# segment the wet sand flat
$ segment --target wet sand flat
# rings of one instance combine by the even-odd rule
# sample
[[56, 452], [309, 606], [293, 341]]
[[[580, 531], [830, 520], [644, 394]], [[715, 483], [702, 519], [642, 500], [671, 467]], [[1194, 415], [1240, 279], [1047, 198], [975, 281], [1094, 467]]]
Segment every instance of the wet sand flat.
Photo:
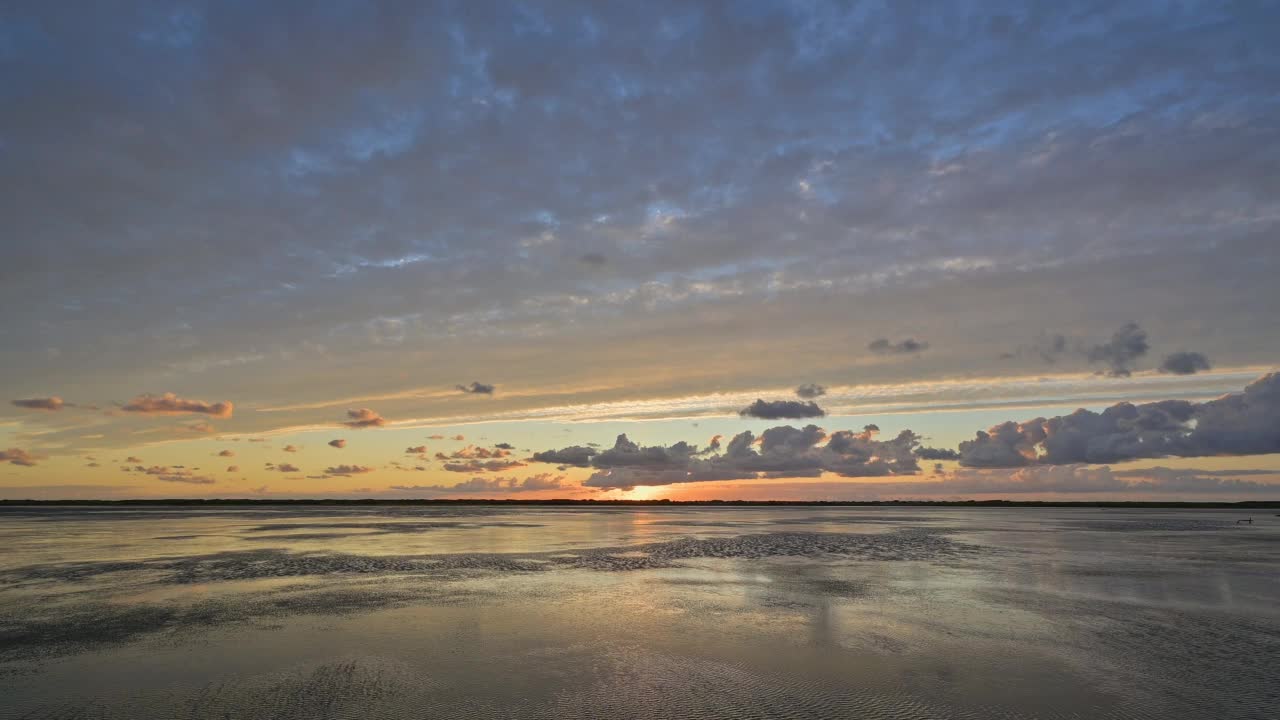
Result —
[[1258, 513], [1252, 526], [1236, 524], [1240, 511], [1138, 509], [383, 507], [81, 508], [4, 508], [0, 518], [0, 718], [873, 718], [1269, 718], [1280, 705], [1280, 518]]

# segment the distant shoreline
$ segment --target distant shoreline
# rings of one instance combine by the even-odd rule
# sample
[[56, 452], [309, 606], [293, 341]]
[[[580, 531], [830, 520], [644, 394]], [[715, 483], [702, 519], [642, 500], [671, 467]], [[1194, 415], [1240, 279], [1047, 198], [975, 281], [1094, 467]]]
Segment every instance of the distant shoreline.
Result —
[[653, 500], [497, 499], [265, 499], [243, 498], [211, 499], [54, 500], [0, 499], [0, 509], [8, 507], [129, 506], [183, 507], [272, 506], [504, 506], [665, 507], [927, 507], [984, 508], [1116, 508], [1225, 509], [1280, 509], [1280, 500], [1223, 502], [1103, 501], [1021, 501], [1009, 500], [953, 501], [897, 500], [883, 501], [806, 501], [716, 500], [694, 501]]

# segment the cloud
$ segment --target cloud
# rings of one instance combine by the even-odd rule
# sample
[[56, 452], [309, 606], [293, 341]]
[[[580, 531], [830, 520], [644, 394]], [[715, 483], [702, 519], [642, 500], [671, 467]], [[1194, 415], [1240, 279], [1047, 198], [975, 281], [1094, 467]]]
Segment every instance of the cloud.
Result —
[[205, 421], [201, 421], [188, 425], [179, 425], [176, 429], [182, 432], [187, 432], [205, 434], [210, 434], [216, 432], [216, 428], [211, 424]]
[[1274, 493], [1280, 490], [1280, 483], [1267, 483], [1240, 479], [1236, 476], [1251, 474], [1256, 471], [1206, 473], [1195, 470], [1177, 470], [1161, 468], [1115, 471], [1107, 466], [1061, 465], [1027, 467], [1011, 471], [963, 469], [947, 477], [940, 483], [915, 483], [913, 488], [904, 483], [892, 489], [897, 492], [910, 491], [941, 496], [1040, 493], [1093, 494], [1118, 493], [1161, 493], [1178, 494], [1193, 493], [1220, 494], [1247, 493]]
[[287, 444], [282, 450], [289, 453], [297, 453], [300, 449], [296, 446], [291, 444]]
[[346, 439], [332, 439], [327, 444], [331, 447], [340, 449], [346, 446]]
[[503, 442], [495, 443], [494, 447], [503, 450], [514, 450], [515, 446], [509, 443]]
[[199, 484], [205, 485], [215, 483], [215, 480], [207, 476], [197, 475], [191, 470], [181, 465], [173, 466], [153, 466], [145, 468], [135, 468], [135, 470], [165, 482], [176, 483]]
[[56, 411], [60, 410], [67, 405], [60, 397], [55, 396], [51, 397], [22, 399], [12, 400], [12, 404], [18, 407], [29, 409], [34, 409], [50, 411]]
[[590, 465], [591, 460], [599, 451], [594, 448], [586, 446], [572, 446], [557, 450], [549, 450], [533, 453], [531, 461], [560, 465], [584, 467]]
[[166, 474], [162, 475], [157, 475], [155, 478], [161, 481], [173, 483], [181, 483], [203, 485], [215, 484], [216, 480], [210, 477], [197, 475], [185, 474]]
[[235, 456], [235, 452], [229, 449], [225, 449], [216, 454], [221, 457], [231, 457]]
[[434, 440], [443, 440], [447, 438], [443, 435], [438, 434], [434, 434], [427, 437], [427, 439]]
[[510, 477], [500, 477], [488, 478], [476, 477], [453, 486], [435, 485], [402, 485], [392, 486], [393, 490], [410, 491], [426, 491], [442, 493], [479, 493], [483, 492], [504, 493], [513, 493], [562, 489], [573, 489], [575, 487], [564, 482], [566, 477], [544, 473], [521, 479]]
[[920, 447], [915, 450], [916, 456], [924, 460], [934, 461], [941, 460], [959, 460], [961, 456], [959, 452], [955, 450], [947, 448]]
[[593, 252], [589, 252], [581, 255], [578, 260], [584, 265], [597, 268], [602, 267], [609, 261], [606, 256], [602, 254]]
[[1000, 357], [1006, 359], [1030, 355], [1035, 357], [1048, 364], [1054, 364], [1067, 353], [1069, 340], [1065, 335], [1057, 333], [1049, 334], [1042, 333], [1032, 344], [1020, 346], [1013, 352], [1002, 353]]
[[282, 463], [273, 467], [274, 470], [286, 473], [297, 472], [301, 472], [300, 468], [294, 465], [287, 463]]
[[231, 465], [226, 468], [226, 472], [231, 473], [239, 472], [240, 470], [239, 465]]
[[745, 408], [739, 411], [739, 416], [763, 419], [784, 419], [822, 417], [826, 415], [825, 411], [813, 401], [805, 402], [786, 400], [768, 401], [758, 399]]
[[[447, 454], [438, 451], [435, 456], [438, 460], [461, 459], [486, 459], [506, 457], [511, 455], [511, 451], [497, 448], [491, 449], [469, 445], [465, 447]], [[416, 448], [411, 448], [408, 450], [416, 450]], [[425, 452], [425, 447], [424, 449], [419, 452]]]
[[913, 452], [919, 446], [919, 436], [907, 429], [888, 441], [877, 440], [878, 428], [871, 424], [859, 432], [843, 430], [829, 434], [813, 424], [801, 428], [778, 426], [765, 430], [758, 437], [750, 431], [739, 433], [723, 446], [723, 451], [709, 452], [683, 441], [667, 446], [639, 446], [624, 434], [618, 436], [612, 448], [584, 458], [575, 448], [537, 453], [532, 458], [539, 462], [559, 462], [566, 459], [587, 460], [595, 471], [583, 486], [608, 489], [695, 482], [787, 477], [815, 477], [827, 473], [850, 477], [875, 477], [916, 474], [920, 469]]
[[1172, 399], [1144, 404], [1118, 403], [1099, 413], [1083, 409], [1064, 416], [1001, 423], [960, 444], [961, 464], [968, 467], [1016, 467], [1040, 464], [1109, 463], [1142, 458], [1191, 457], [1280, 453], [1280, 373], [1270, 373], [1247, 385], [1243, 391], [1200, 403]]
[[342, 464], [325, 468], [324, 472], [328, 475], [351, 475], [368, 473], [373, 472], [375, 468], [366, 466]]
[[1197, 352], [1180, 351], [1167, 355], [1162, 362], [1159, 370], [1163, 373], [1181, 375], [1190, 375], [1200, 371], [1210, 370], [1211, 366], [1208, 359], [1204, 354]]
[[929, 343], [922, 341], [918, 341], [912, 338], [907, 338], [895, 343], [886, 338], [879, 338], [868, 344], [867, 349], [878, 354], [912, 354], [922, 352], [928, 349]]
[[[1226, 13], [1170, 13], [1148, 4], [1114, 3], [1085, 14], [1059, 2], [1001, 25], [1019, 42], [974, 40], [986, 29], [981, 4], [950, 5], [937, 23], [920, 23], [899, 4], [792, 3], [768, 13], [660, 8], [641, 14], [624, 4], [593, 7], [589, 24], [571, 4], [541, 4], [531, 24], [554, 29], [550, 36], [462, 3], [401, 3], [388, 15], [370, 3], [296, 22], [276, 4], [203, 4], [195, 22], [170, 24], [167, 13], [59, 13], [60, 3], [27, 3], [14, 12], [15, 27], [40, 28], [40, 41], [4, 42], [20, 106], [3, 118], [6, 147], [4, 206], [9, 242], [0, 294], [9, 336], [46, 339], [6, 355], [5, 372], [26, 384], [53, 367], [102, 384], [157, 372], [175, 362], [210, 368], [255, 402], [286, 394], [285, 372], [313, 387], [339, 386], [359, 362], [363, 384], [389, 386], [410, 356], [419, 374], [497, 378], [512, 349], [534, 347], [522, 378], [638, 377], [664, 342], [663, 377], [704, 369], [713, 354], [737, 346], [719, 370], [727, 387], [795, 364], [789, 353], [753, 353], [760, 327], [769, 326], [775, 347], [817, 348], [850, 327], [850, 315], [894, 318], [879, 334], [917, 333], [947, 351], [948, 370], [963, 371], [960, 339], [981, 353], [1044, 324], [1087, 323], [1120, 307], [1140, 318], [1159, 307], [1189, 330], [1214, 322], [1234, 348], [1212, 358], [1222, 365], [1261, 361], [1280, 341], [1261, 332], [1276, 296], [1266, 269], [1275, 265], [1275, 175], [1275, 133], [1273, 54], [1264, 51], [1276, 12], [1265, 3], [1245, 3]], [[366, 322], [405, 315], [405, 351], [369, 353]], [[606, 285], [571, 259], [620, 247], [636, 260], [610, 263]], [[112, 118], [109, 127], [166, 128], [163, 142], [141, 143], [131, 133], [86, 127], [83, 118]], [[415, 202], [372, 202], [372, 188], [416, 188]], [[219, 364], [260, 351], [262, 373]], [[1097, 73], [1054, 73], [1106, 56]], [[866, 372], [879, 381], [900, 372], [886, 361]], [[204, 265], [198, 282], [182, 271], [196, 255]], [[955, 92], [976, 76], [983, 92]], [[341, 40], [361, 62], [330, 50]], [[69, 317], [76, 332], [47, 331]], [[858, 42], [880, 31], [894, 42]], [[149, 92], [183, 87], [167, 101]], [[550, 106], [578, 120], [557, 123]], [[853, 105], [849, 96], [885, 99]]]
[[470, 385], [456, 385], [455, 387], [463, 393], [491, 395], [495, 392], [496, 387], [494, 385], [481, 383], [477, 381], [473, 381]]
[[417, 446], [410, 446], [405, 449], [405, 454], [423, 454], [428, 451], [427, 446], [423, 445]]
[[144, 461], [135, 456], [128, 456], [125, 461], [128, 463], [139, 464]]
[[11, 464], [20, 466], [33, 467], [37, 465], [37, 457], [25, 450], [17, 448], [10, 448], [0, 452], [0, 462], [7, 462]]
[[1135, 323], [1129, 322], [1116, 331], [1107, 343], [1096, 345], [1088, 350], [1087, 355], [1089, 363], [1104, 363], [1109, 367], [1105, 374], [1111, 377], [1129, 377], [1137, 360], [1146, 354], [1149, 349], [1146, 333]]
[[795, 389], [795, 394], [802, 399], [813, 399], [825, 395], [827, 391], [825, 387], [819, 384], [813, 383], [807, 383], [801, 385]]
[[463, 473], [488, 472], [497, 472], [525, 466], [524, 462], [517, 460], [470, 460], [459, 463], [445, 463], [442, 467], [445, 471]]
[[138, 396], [122, 407], [122, 411], [146, 414], [205, 414], [219, 418], [231, 418], [233, 413], [233, 403], [225, 401], [214, 403], [181, 398], [173, 393], [167, 392], [160, 395], [144, 394]]
[[347, 411], [348, 420], [342, 424], [345, 426], [358, 429], [372, 427], [381, 427], [386, 424], [386, 420], [372, 409], [366, 408], [352, 409]]

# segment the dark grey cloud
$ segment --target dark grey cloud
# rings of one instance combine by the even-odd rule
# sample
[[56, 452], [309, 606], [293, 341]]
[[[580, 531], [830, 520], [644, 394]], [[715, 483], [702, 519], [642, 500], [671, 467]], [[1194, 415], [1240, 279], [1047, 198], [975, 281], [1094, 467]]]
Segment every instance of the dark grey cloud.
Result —
[[494, 445], [495, 448], [503, 450], [514, 450], [515, 446], [509, 443], [505, 442], [501, 442]]
[[589, 252], [579, 256], [579, 262], [590, 267], [601, 267], [607, 264], [607, 257], [599, 253]]
[[531, 456], [531, 461], [559, 465], [585, 467], [589, 465], [593, 456], [597, 455], [599, 451], [592, 447], [586, 446], [572, 446], [561, 449], [536, 452]]
[[801, 385], [796, 388], [795, 393], [798, 397], [808, 400], [816, 398], [825, 395], [827, 391], [825, 387], [819, 384], [813, 383], [807, 383]]
[[34, 409], [52, 411], [56, 411], [60, 410], [67, 405], [60, 397], [54, 396], [53, 397], [20, 399], [11, 401], [15, 406], [27, 409]]
[[[861, 431], [838, 431], [828, 434], [816, 425], [802, 427], [778, 426], [765, 430], [758, 437], [750, 431], [739, 433], [722, 446], [713, 438], [714, 450], [699, 450], [697, 446], [683, 441], [667, 446], [641, 446], [622, 434], [616, 440], [614, 446], [588, 459], [595, 471], [583, 484], [587, 487], [610, 489], [709, 481], [742, 480], [776, 477], [815, 477], [827, 472], [848, 477], [875, 477], [915, 474], [920, 470], [913, 452], [919, 445], [919, 437], [907, 429], [891, 440], [877, 440], [878, 428], [869, 425]], [[565, 450], [534, 454], [535, 462], [539, 457], [562, 458]]]
[[1172, 400], [1142, 404], [1120, 403], [1106, 408], [1101, 413], [1080, 409], [1068, 415], [999, 424], [960, 444], [960, 464], [970, 467], [1017, 467], [1041, 464], [1108, 463], [1145, 458], [1267, 454], [1280, 453], [1280, 373], [1270, 373], [1247, 385], [1243, 391], [1200, 403]]
[[1047, 364], [1052, 364], [1056, 363], [1070, 352], [1085, 352], [1077, 346], [1072, 348], [1072, 342], [1066, 335], [1059, 333], [1041, 333], [1033, 343], [1019, 346], [1015, 351], [1003, 353], [1000, 357], [1007, 359], [1022, 357], [1029, 357], [1036, 358]]
[[277, 471], [285, 473], [292, 473], [301, 472], [300, 468], [289, 463], [282, 463], [271, 468]]
[[348, 427], [359, 429], [373, 427], [381, 427], [386, 424], [386, 420], [374, 410], [367, 408], [361, 408], [359, 409], [349, 409], [346, 414], [349, 419], [341, 424]]
[[912, 354], [921, 352], [929, 348], [929, 344], [923, 341], [919, 341], [912, 338], [907, 338], [897, 342], [892, 342], [886, 338], [879, 338], [868, 344], [867, 349], [878, 354]]
[[739, 416], [763, 419], [791, 419], [821, 417], [826, 415], [825, 411], [813, 401], [803, 402], [786, 400], [768, 401], [758, 399], [739, 412]]
[[226, 401], [210, 403], [204, 401], [182, 398], [173, 393], [167, 392], [160, 395], [142, 394], [121, 407], [122, 411], [145, 414], [205, 414], [221, 418], [230, 418], [233, 413], [233, 403]]
[[229, 449], [225, 449], [216, 454], [221, 457], [233, 457], [235, 454], [235, 452]]
[[481, 383], [477, 381], [474, 381], [468, 385], [460, 385], [454, 386], [463, 393], [491, 395], [495, 392], [496, 387], [494, 385]]
[[1105, 374], [1112, 377], [1129, 377], [1137, 360], [1144, 356], [1150, 348], [1146, 333], [1135, 323], [1129, 322], [1116, 331], [1108, 342], [1096, 345], [1088, 350], [1087, 356], [1090, 363], [1101, 363], [1108, 366]]
[[961, 455], [958, 451], [947, 448], [920, 447], [915, 450], [916, 456], [924, 460], [934, 461], [941, 460], [959, 460]]
[[1180, 375], [1188, 375], [1211, 369], [1210, 362], [1204, 354], [1198, 352], [1181, 351], [1168, 354], [1163, 360], [1159, 370], [1164, 373]]
[[346, 447], [346, 439], [332, 439], [327, 444], [331, 447], [339, 449]]

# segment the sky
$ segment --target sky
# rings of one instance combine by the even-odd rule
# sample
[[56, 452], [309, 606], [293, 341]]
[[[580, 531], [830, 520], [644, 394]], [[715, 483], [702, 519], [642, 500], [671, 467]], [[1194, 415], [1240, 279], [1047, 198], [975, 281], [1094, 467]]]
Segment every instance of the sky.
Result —
[[57, 3], [17, 0], [0, 9], [0, 498], [257, 497], [485, 497], [833, 499], [955, 498], [1228, 500], [1280, 498], [1280, 53], [1278, 2], [436, 2], [169, 2]]

